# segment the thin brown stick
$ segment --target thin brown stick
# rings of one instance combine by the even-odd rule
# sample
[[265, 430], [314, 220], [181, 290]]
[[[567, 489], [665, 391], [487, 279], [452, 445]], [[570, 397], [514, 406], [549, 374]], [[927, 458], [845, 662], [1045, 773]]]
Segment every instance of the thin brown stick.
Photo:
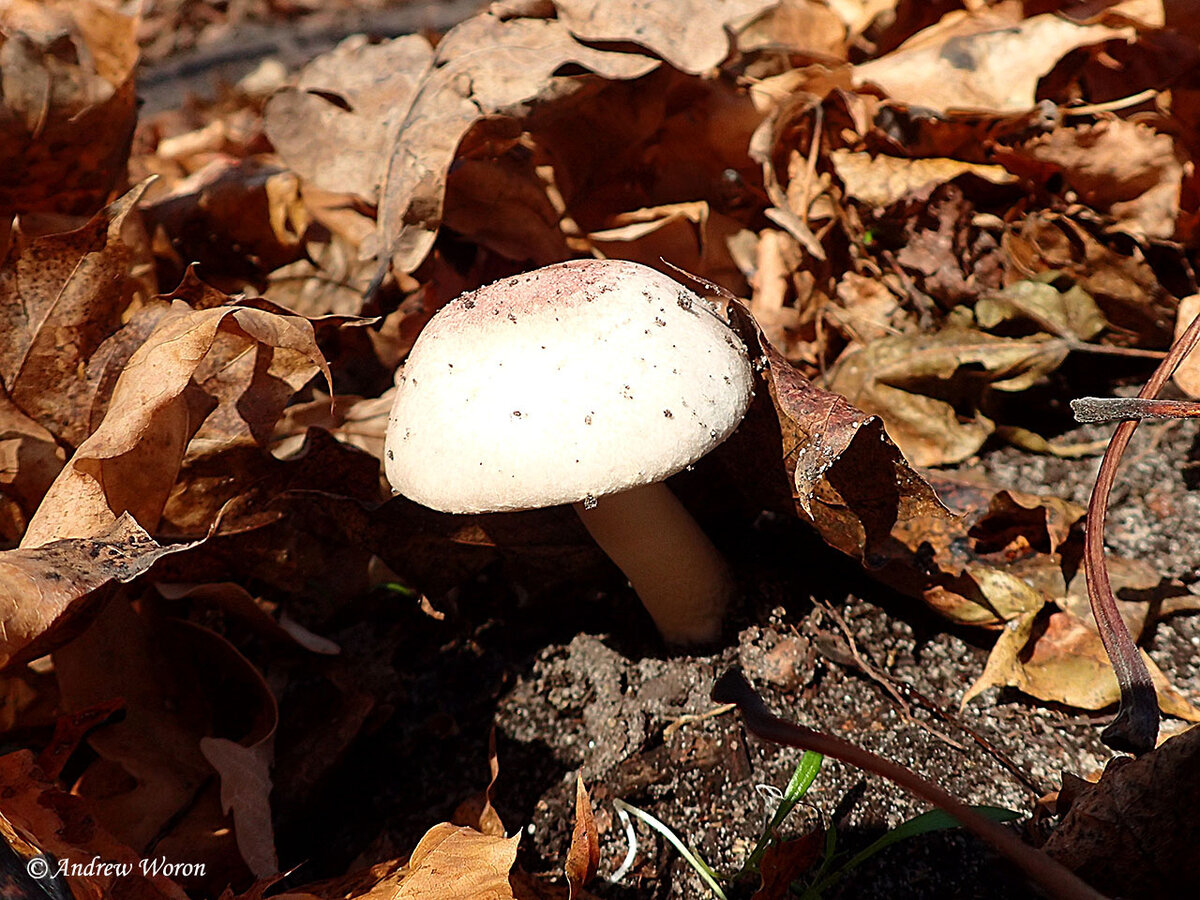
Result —
[[[1140, 754], [1153, 749], [1156, 743], [1160, 718], [1156, 691], [1147, 667], [1117, 608], [1105, 562], [1104, 549], [1104, 526], [1111, 491], [1120, 461], [1138, 424], [1134, 418], [1117, 426], [1101, 463], [1088, 507], [1084, 555], [1087, 587], [1091, 606], [1102, 639], [1120, 686], [1121, 698], [1116, 718], [1102, 733], [1102, 740], [1111, 748]], [[1200, 336], [1200, 316], [1175, 343], [1139, 394], [1142, 400], [1153, 400], [1182, 359], [1192, 350]]]
[[1070, 401], [1075, 421], [1081, 423], [1100, 423], [1126, 420], [1195, 418], [1200, 416], [1200, 402], [1187, 400], [1170, 400], [1139, 397], [1135, 398], [1113, 397], [1085, 397]]
[[860, 653], [849, 627], [842, 616], [830, 606], [822, 605], [826, 612], [830, 613], [844, 634], [854, 660], [867, 675], [878, 682], [900, 705], [906, 718], [958, 750], [965, 752], [967, 748], [913, 716], [909, 699], [939, 720], [961, 731], [974, 741], [977, 745], [1008, 771], [1036, 797], [1047, 793], [1046, 788], [1038, 784], [992, 742], [909, 684], [897, 679], [889, 673], [876, 668]]
[[1008, 830], [984, 817], [945, 791], [906, 768], [838, 738], [786, 721], [772, 714], [738, 669], [734, 668], [726, 672], [713, 687], [713, 701], [737, 703], [749, 731], [762, 739], [819, 753], [888, 779], [928, 802], [942, 809], [1005, 856], [1050, 896], [1062, 900], [1103, 900], [1104, 896], [1051, 857], [1025, 844]]

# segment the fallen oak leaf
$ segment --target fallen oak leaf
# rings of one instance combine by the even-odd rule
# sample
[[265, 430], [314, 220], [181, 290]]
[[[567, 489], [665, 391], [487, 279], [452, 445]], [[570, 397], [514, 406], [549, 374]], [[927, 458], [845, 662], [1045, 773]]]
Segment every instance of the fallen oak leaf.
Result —
[[844, 396], [815, 387], [782, 357], [762, 334], [748, 312], [737, 301], [730, 304], [730, 315], [748, 347], [760, 349], [782, 444], [781, 457], [791, 485], [789, 492], [802, 516], [811, 520], [826, 542], [850, 556], [864, 559], [871, 556], [889, 537], [897, 523], [916, 518], [951, 519], [951, 515], [922, 476], [914, 470], [885, 433], [881, 421], [852, 405]]
[[1195, 852], [1196, 836], [1195, 814], [1200, 783], [1194, 776], [1200, 759], [1200, 729], [1193, 728], [1166, 741], [1134, 761], [1125, 756], [1111, 761], [1098, 783], [1086, 787], [1044, 845], [1044, 852], [1116, 896], [1187, 896], [1200, 880], [1200, 859]]
[[479, 119], [489, 116], [518, 113], [539, 99], [569, 93], [579, 80], [554, 74], [563, 64], [574, 63], [608, 79], [634, 79], [660, 66], [656, 60], [637, 54], [595, 49], [575, 41], [561, 21], [544, 19], [502, 19], [486, 13], [472, 17], [449, 31], [438, 44], [435, 65], [418, 89], [417, 96], [397, 132], [380, 201], [378, 227], [373, 241], [363, 243], [362, 252], [390, 261], [397, 272], [411, 272], [425, 259], [441, 226], [447, 176], [462, 138]]
[[[5, 788], [0, 794], [0, 834], [10, 829], [23, 840], [23, 869], [33, 875], [39, 873], [37, 868], [27, 868], [30, 850], [40, 851], [47, 866], [39, 871], [55, 875], [65, 863], [67, 873], [61, 878], [74, 900], [188, 900], [184, 890], [143, 862], [148, 862], [97, 824], [86, 801], [49, 782], [36, 767], [32, 752], [21, 750], [0, 756], [0, 782]], [[128, 866], [127, 873], [117, 874], [115, 869], [96, 869], [96, 861]], [[40, 892], [54, 883], [31, 878], [33, 888]], [[56, 896], [51, 894], [9, 894], [4, 896]]]
[[264, 878], [279, 872], [278, 861], [275, 849], [269, 796], [272, 788], [270, 769], [273, 756], [272, 735], [250, 746], [222, 738], [204, 737], [199, 740], [200, 751], [221, 777], [221, 807], [227, 815], [232, 811], [239, 851], [250, 870], [257, 878]]
[[1052, 897], [1080, 900], [1104, 900], [1103, 896], [1062, 865], [1047, 855], [1025, 844], [1011, 832], [983, 816], [942, 789], [906, 768], [841, 739], [789, 722], [773, 715], [737, 668], [731, 668], [713, 685], [712, 698], [715, 702], [736, 702], [750, 732], [765, 740], [814, 752], [837, 759], [857, 768], [886, 778], [949, 814], [961, 824], [991, 845]]
[[576, 37], [584, 41], [636, 43], [658, 54], [677, 69], [692, 74], [700, 74], [720, 64], [730, 52], [729, 31], [736, 31], [739, 23], [747, 23], [765, 11], [778, 4], [778, 0], [700, 0], [663, 7], [652, 0], [553, 0], [558, 16]]
[[354, 194], [372, 203], [378, 202], [393, 134], [407, 112], [434, 61], [434, 51], [425, 35], [414, 34], [371, 45], [365, 36], [350, 37], [331, 52], [316, 58], [301, 71], [296, 87], [285, 88], [272, 95], [264, 110], [264, 129], [284, 161], [307, 182], [325, 191]]
[[899, 201], [909, 194], [928, 191], [932, 186], [944, 183], [969, 174], [994, 184], [1012, 184], [1018, 177], [999, 165], [987, 165], [946, 158], [924, 158], [912, 159], [852, 151], [847, 149], [835, 149], [829, 155], [835, 171], [843, 183], [848, 197], [876, 209], [883, 209]]
[[130, 274], [140, 252], [128, 231], [134, 211], [148, 184], [144, 182], [114, 201], [79, 228], [64, 233], [27, 237], [17, 224], [0, 267], [0, 380], [16, 406], [67, 444], [79, 444], [87, 435], [85, 410], [89, 391], [78, 373], [102, 342], [121, 327], [123, 316], [138, 294], [147, 292], [147, 285]]
[[0, 157], [6, 161], [0, 172], [0, 215], [7, 220], [13, 213], [39, 211], [91, 215], [125, 176], [125, 165], [137, 120], [135, 73], [139, 57], [137, 35], [139, 19], [92, 0], [56, 0], [44, 3], [6, 3], [0, 11], [0, 32], [5, 47], [0, 72], [5, 87], [0, 115], [6, 126], [0, 130]]
[[[914, 465], [927, 466], [959, 462], [976, 452], [994, 430], [996, 424], [981, 411], [988, 390], [1020, 391], [1061, 365], [1071, 348], [1065, 340], [1044, 335], [1027, 338], [1005, 338], [958, 326], [950, 326], [933, 333], [884, 337], [841, 356], [830, 375], [830, 387], [867, 412], [882, 416], [890, 434]], [[964, 413], [942, 398], [962, 394], [970, 411]]]
[[[1013, 687], [1040, 700], [1059, 703], [1080, 709], [1099, 710], [1118, 702], [1121, 696], [1120, 687], [1097, 631], [1070, 613], [1056, 610], [1045, 617], [1039, 608], [1008, 623], [993, 647], [982, 675], [963, 695], [963, 705], [993, 685]], [[1200, 721], [1200, 711], [1170, 685], [1162, 671], [1142, 652], [1141, 657], [1154, 686], [1157, 698], [1156, 708], [1187, 721]]]
[[[321, 372], [328, 383], [331, 377], [308, 320], [239, 307], [193, 310], [178, 300], [129, 360], [117, 381], [103, 422], [80, 446], [47, 493], [22, 541], [22, 547], [38, 546], [56, 538], [94, 534], [108, 527], [125, 511], [149, 528], [156, 527], [179, 471], [189, 440], [212, 406], [235, 409], [227, 415], [237, 429], [253, 434], [258, 428], [266, 440], [284, 403], [302, 376]], [[218, 387], [207, 398], [208, 409], [196, 410], [196, 394], [187, 390], [196, 377], [210, 377]], [[207, 356], [224, 334], [243, 349], [206, 364]]]
[[893, 99], [941, 112], [957, 108], [1020, 113], [1035, 106], [1037, 82], [1067, 53], [1079, 47], [1115, 39], [1130, 39], [1136, 34], [1132, 28], [1112, 28], [1101, 25], [1080, 25], [1050, 13], [1025, 18], [1019, 5], [948, 13], [936, 24], [920, 32], [892, 52], [854, 67], [853, 79], [856, 87], [870, 83], [881, 86]]
[[0, 667], [44, 655], [86, 624], [88, 612], [117, 585], [135, 581], [162, 558], [191, 548], [201, 542], [159, 546], [128, 513], [122, 514], [108, 530], [95, 536], [56, 540], [37, 547], [0, 552]]

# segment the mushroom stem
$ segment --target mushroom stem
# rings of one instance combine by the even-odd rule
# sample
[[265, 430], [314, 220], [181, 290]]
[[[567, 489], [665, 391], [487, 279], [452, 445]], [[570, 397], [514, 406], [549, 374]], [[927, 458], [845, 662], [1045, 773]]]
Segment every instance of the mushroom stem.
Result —
[[598, 544], [629, 579], [664, 639], [671, 644], [696, 645], [717, 641], [721, 633], [724, 611], [734, 591], [733, 581], [724, 559], [683, 505], [664, 483], [654, 483], [603, 497], [590, 509], [581, 503], [574, 504], [579, 517]]

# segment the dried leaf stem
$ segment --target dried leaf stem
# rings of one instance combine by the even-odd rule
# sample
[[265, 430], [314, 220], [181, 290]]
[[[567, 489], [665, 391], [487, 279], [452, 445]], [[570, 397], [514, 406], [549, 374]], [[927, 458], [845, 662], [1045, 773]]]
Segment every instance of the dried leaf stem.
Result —
[[[1117, 717], [1102, 733], [1102, 740], [1112, 748], [1140, 754], [1154, 748], [1158, 735], [1159, 715], [1157, 695], [1149, 672], [1132, 637], [1118, 612], [1104, 557], [1104, 527], [1110, 494], [1121, 458], [1138, 424], [1138, 419], [1121, 422], [1115, 430], [1098, 471], [1095, 485], [1089, 502], [1085, 535], [1084, 561], [1089, 599], [1102, 641], [1109, 656], [1120, 687], [1121, 697]], [[1139, 394], [1139, 399], [1152, 401], [1182, 360], [1192, 349], [1200, 338], [1199, 316], [1172, 347]]]
[[1063, 900], [1101, 900], [1104, 896], [1054, 859], [1024, 843], [1008, 830], [984, 817], [945, 791], [906, 768], [838, 738], [787, 721], [772, 714], [738, 669], [734, 668], [726, 672], [713, 687], [712, 697], [715, 701], [737, 703], [749, 731], [762, 739], [819, 753], [888, 779], [951, 815], [965, 827], [993, 846], [1051, 896]]

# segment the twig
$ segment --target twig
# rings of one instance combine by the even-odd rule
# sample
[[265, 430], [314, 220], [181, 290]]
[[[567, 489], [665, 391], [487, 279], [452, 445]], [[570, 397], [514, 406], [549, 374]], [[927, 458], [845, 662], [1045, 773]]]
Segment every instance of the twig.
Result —
[[1025, 844], [1008, 830], [984, 817], [945, 791], [906, 768], [838, 738], [786, 721], [772, 714], [738, 669], [734, 668], [726, 672], [713, 687], [712, 698], [718, 702], [733, 702], [739, 706], [749, 731], [762, 739], [815, 752], [838, 759], [852, 766], [884, 777], [943, 810], [998, 850], [1052, 897], [1062, 900], [1103, 900], [1104, 896], [1051, 857]]
[[966, 752], [965, 747], [911, 714], [909, 699], [941, 721], [956, 728], [965, 734], [1037, 797], [1047, 792], [989, 740], [945, 710], [932, 700], [910, 685], [900, 681], [888, 673], [877, 669], [862, 656], [850, 631], [842, 616], [826, 605], [825, 610], [831, 614], [845, 635], [854, 659], [867, 675], [882, 685], [901, 705], [907, 719], [922, 727], [954, 748]]

